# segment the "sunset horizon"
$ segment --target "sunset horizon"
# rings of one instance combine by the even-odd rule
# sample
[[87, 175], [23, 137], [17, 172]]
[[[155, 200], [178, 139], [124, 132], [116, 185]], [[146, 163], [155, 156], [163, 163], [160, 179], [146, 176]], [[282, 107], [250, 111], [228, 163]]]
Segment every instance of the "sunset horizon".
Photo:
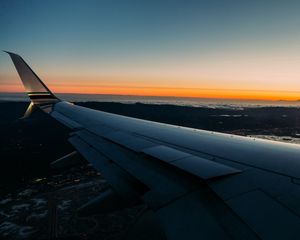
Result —
[[[273, 3], [254, 1], [250, 3], [208, 2], [165, 2], [137, 3], [133, 4], [101, 2], [93, 1], [89, 2], [75, 1], [70, 9], [69, 1], [40, 3], [36, 1], [33, 5], [22, 2], [11, 4], [5, 2], [1, 5], [5, 10], [0, 17], [0, 25], [4, 31], [0, 44], [2, 49], [16, 53], [24, 58], [40, 78], [46, 82], [54, 93], [111, 94], [145, 96], [164, 96], [231, 99], [270, 100], [285, 100], [294, 101], [300, 99], [300, 33], [298, 29], [300, 22], [298, 11], [299, 3]], [[23, 88], [14, 69], [5, 52], [0, 52], [0, 92], [22, 92]]]
[[[111, 88], [104, 88], [98, 87], [102, 89], [98, 91], [93, 90], [96, 88], [86, 87], [86, 90], [81, 90], [66, 91], [61, 88], [57, 87], [52, 87], [51, 90], [54, 94], [63, 94], [90, 95], [110, 95], [134, 97], [154, 97], [181, 98], [204, 99], [226, 100], [249, 101], [288, 101], [295, 102], [300, 101], [300, 91], [293, 91], [285, 92], [285, 95], [281, 95], [276, 91], [269, 91], [245, 90], [215, 89], [198, 89], [188, 88], [184, 89], [180, 88], [161, 88], [153, 90], [153, 88], [134, 88], [130, 89], [126, 88], [122, 88], [118, 90]], [[1, 89], [0, 93], [8, 94], [21, 93], [25, 93], [22, 86], [21, 86], [15, 90], [6, 90]], [[93, 91], [88, 91], [91, 89]], [[129, 91], [134, 90], [136, 91]]]

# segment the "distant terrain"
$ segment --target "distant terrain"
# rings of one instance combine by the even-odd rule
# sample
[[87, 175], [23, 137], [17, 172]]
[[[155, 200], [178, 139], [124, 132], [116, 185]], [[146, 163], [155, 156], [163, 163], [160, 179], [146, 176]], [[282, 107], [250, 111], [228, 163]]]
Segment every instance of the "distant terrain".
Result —
[[[31, 237], [46, 239], [55, 236], [69, 237], [73, 239], [95, 239], [99, 236], [103, 239], [121, 239], [129, 225], [143, 208], [143, 206], [125, 210], [114, 214], [96, 215], [91, 218], [81, 218], [76, 215], [76, 209], [92, 196], [96, 196], [104, 188], [108, 187], [106, 181], [95, 171], [89, 166], [80, 166], [69, 169], [54, 170], [49, 167], [49, 163], [73, 151], [72, 147], [67, 141], [69, 130], [44, 113], [37, 111], [28, 119], [19, 119], [24, 113], [29, 103], [23, 102], [5, 102], [0, 102], [0, 159], [1, 163], [0, 172], [0, 239]], [[297, 142], [300, 136], [300, 108], [286, 107], [269, 107], [234, 109], [217, 109], [201, 107], [193, 107], [169, 105], [111, 103], [107, 102], [79, 102], [78, 105], [118, 114], [155, 121], [195, 128], [244, 135], [248, 135], [291, 142]]]

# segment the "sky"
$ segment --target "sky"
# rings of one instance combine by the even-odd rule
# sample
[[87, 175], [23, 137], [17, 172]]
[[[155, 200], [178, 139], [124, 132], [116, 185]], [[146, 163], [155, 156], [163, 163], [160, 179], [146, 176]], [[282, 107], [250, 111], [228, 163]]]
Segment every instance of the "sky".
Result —
[[[300, 1], [296, 0], [222, 0], [191, 1], [137, 0], [104, 0], [53, 0], [49, 1], [29, 0], [0, 0], [0, 49], [11, 51], [21, 55], [53, 92], [141, 95], [247, 99], [296, 100], [300, 99]], [[8, 56], [3, 51], [0, 55], [0, 92], [22, 92], [24, 89]]]

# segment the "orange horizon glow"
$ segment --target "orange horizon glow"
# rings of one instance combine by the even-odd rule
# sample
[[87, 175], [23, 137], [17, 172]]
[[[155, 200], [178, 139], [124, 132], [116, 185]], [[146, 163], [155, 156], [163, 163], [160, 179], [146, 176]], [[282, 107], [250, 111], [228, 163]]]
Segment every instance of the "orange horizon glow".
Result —
[[[88, 1], [79, 1], [71, 6], [64, 2], [57, 7], [51, 0], [41, 4], [23, 2], [18, 4], [7, 4], [6, 13], [0, 15], [3, 31], [1, 47], [20, 55], [32, 69], [54, 93], [100, 94], [173, 97], [276, 101], [300, 101], [300, 29], [300, 1], [289, 2], [281, 1], [271, 4], [261, 1], [253, 1], [234, 3], [220, 3], [196, 1], [188, 4], [183, 1], [169, 5], [160, 1], [152, 1], [146, 4], [141, 1], [137, 4], [119, 4], [96, 1], [92, 4]], [[0, 92], [25, 92], [13, 63], [6, 53], [1, 53], [0, 58]]]
[[[296, 101], [300, 99], [300, 92], [294, 91], [276, 91], [252, 90], [230, 89], [202, 89], [198, 88], [154, 87], [137, 87], [115, 86], [79, 86], [51, 85], [50, 88], [53, 93], [80, 94], [99, 94], [116, 95], [143, 96], [166, 97], [200, 98], [245, 100], [259, 100], [276, 101], [280, 100], [289, 101]], [[16, 85], [7, 85], [1, 86], [0, 92], [13, 93], [25, 92], [24, 87], [20, 84]]]
[[[112, 70], [107, 72], [98, 70], [93, 72], [93, 68], [81, 70], [76, 72], [69, 69], [52, 70], [36, 69], [40, 72], [46, 72], [40, 76], [53, 93], [96, 94], [126, 95], [139, 96], [175, 97], [192, 98], [231, 99], [238, 100], [252, 100], [275, 101], [281, 100], [288, 101], [296, 101], [300, 99], [300, 84], [298, 80], [298, 75], [294, 71], [296, 63], [281, 65], [280, 73], [284, 75], [276, 74], [272, 75], [273, 69], [274, 68], [267, 68], [265, 64], [263, 70], [260, 64], [252, 69], [252, 75], [249, 69], [240, 65], [235, 61], [236, 71], [228, 70], [234, 68], [224, 64], [219, 64], [219, 67], [215, 69], [208, 66], [204, 68], [209, 72], [205, 73], [199, 72], [196, 67], [193, 69], [182, 65], [181, 67], [165, 67], [161, 70], [151, 71], [139, 71], [127, 70], [122, 71]], [[24, 88], [16, 72], [0, 74], [0, 92], [25, 92]], [[271, 64], [272, 67], [276, 66], [279, 70], [278, 64]], [[282, 79], [288, 79], [283, 82]]]

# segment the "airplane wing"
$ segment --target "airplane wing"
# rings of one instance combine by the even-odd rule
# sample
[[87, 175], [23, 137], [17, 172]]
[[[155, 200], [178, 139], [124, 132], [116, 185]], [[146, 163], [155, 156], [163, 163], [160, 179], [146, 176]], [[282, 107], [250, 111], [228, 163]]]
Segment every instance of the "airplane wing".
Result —
[[[63, 124], [71, 129], [69, 141], [79, 153], [97, 169], [107, 180], [113, 189], [102, 194], [92, 202], [106, 206], [121, 199], [125, 207], [141, 202], [147, 203], [148, 209], [145, 215], [154, 216], [162, 231], [154, 238], [155, 232], [141, 233], [136, 232], [131, 235], [139, 239], [292, 239], [299, 239], [300, 232], [300, 145], [290, 144], [206, 131], [137, 119], [81, 107], [58, 99], [35, 74], [19, 55], [8, 53], [13, 61], [33, 105], [37, 106]], [[141, 219], [147, 223], [147, 217]]]

